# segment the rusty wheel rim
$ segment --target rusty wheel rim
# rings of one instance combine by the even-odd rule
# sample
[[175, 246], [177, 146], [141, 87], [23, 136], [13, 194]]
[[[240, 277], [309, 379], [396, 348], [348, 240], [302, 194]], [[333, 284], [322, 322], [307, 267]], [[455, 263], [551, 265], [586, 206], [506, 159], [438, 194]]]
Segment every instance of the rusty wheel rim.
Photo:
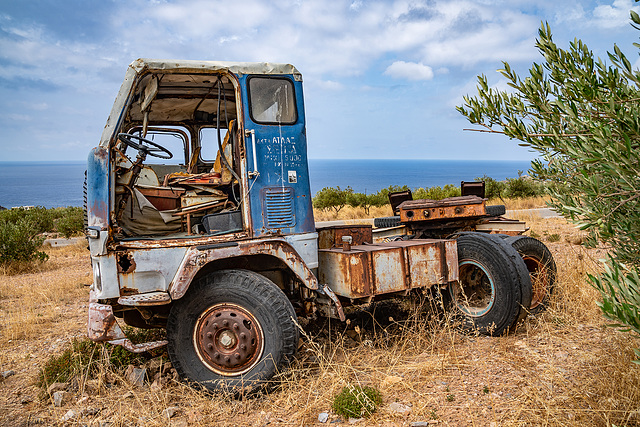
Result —
[[227, 303], [213, 305], [199, 317], [194, 330], [194, 344], [199, 358], [209, 369], [221, 375], [232, 376], [244, 374], [254, 367], [259, 360], [263, 350], [264, 336], [259, 324], [252, 314], [238, 305]]
[[461, 260], [459, 264], [459, 280], [450, 286], [455, 303], [460, 310], [468, 316], [473, 317], [480, 317], [485, 315], [492, 309], [495, 302], [495, 286], [492, 278], [487, 272], [484, 266], [472, 260]]
[[547, 267], [542, 263], [540, 259], [528, 256], [522, 256], [530, 275], [532, 286], [532, 297], [529, 309], [533, 309], [543, 303], [548, 291], [549, 279], [549, 275]]

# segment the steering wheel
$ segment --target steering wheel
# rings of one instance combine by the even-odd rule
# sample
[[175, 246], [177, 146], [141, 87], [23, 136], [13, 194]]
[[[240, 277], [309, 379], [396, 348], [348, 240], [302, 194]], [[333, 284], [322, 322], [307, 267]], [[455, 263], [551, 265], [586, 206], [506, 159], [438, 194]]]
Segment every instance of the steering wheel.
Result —
[[162, 159], [171, 159], [173, 156], [171, 152], [167, 149], [152, 141], [137, 135], [125, 133], [118, 134], [118, 139], [122, 141], [126, 145], [138, 150], [140, 152]]

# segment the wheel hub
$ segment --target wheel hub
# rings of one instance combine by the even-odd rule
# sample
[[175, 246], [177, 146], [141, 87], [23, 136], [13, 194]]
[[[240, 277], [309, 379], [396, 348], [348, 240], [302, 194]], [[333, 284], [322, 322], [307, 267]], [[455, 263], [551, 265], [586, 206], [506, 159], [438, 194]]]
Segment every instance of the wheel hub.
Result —
[[198, 320], [194, 333], [194, 343], [199, 357], [210, 369], [222, 375], [237, 375], [249, 371], [260, 358], [263, 346], [263, 335], [259, 325], [253, 315], [243, 308], [234, 304], [218, 304], [211, 307], [202, 314]]
[[459, 269], [460, 280], [452, 286], [452, 294], [458, 307], [467, 315], [473, 317], [479, 317], [484, 315], [491, 310], [495, 301], [495, 290], [492, 280], [487, 274], [483, 266], [471, 260], [465, 260], [460, 262]]

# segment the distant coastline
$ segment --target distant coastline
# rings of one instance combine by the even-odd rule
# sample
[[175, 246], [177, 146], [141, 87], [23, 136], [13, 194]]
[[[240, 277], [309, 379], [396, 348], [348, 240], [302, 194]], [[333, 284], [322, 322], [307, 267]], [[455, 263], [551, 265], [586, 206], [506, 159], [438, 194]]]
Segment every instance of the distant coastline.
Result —
[[[324, 187], [350, 187], [355, 191], [370, 194], [393, 185], [406, 185], [411, 188], [441, 186], [448, 184], [459, 185], [461, 180], [468, 181], [486, 175], [498, 180], [517, 177], [520, 170], [526, 174], [530, 166], [530, 161], [442, 160], [377, 160], [309, 159], [309, 167], [312, 196]], [[82, 161], [68, 161], [60, 162], [48, 161], [14, 162], [0, 161], [0, 205], [6, 208], [28, 205], [50, 207], [81, 206], [83, 202], [82, 188], [86, 163]]]

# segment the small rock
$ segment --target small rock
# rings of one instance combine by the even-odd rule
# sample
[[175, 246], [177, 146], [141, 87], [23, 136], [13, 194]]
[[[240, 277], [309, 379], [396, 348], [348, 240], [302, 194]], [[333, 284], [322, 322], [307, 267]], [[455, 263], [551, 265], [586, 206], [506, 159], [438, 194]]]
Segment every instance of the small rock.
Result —
[[318, 421], [321, 423], [325, 423], [328, 421], [329, 415], [327, 412], [323, 412], [318, 415]]
[[260, 425], [265, 426], [269, 424], [270, 424], [271, 413], [270, 412], [268, 413], [264, 411], [262, 411], [259, 413]]
[[67, 389], [68, 385], [67, 383], [54, 382], [47, 389], [49, 394], [52, 394], [57, 391], [63, 391]]
[[419, 422], [413, 422], [411, 423], [411, 427], [427, 427], [429, 426], [429, 422], [421, 421], [417, 421]]
[[157, 393], [157, 392], [161, 391], [163, 387], [162, 382], [160, 379], [156, 379], [151, 385], [150, 387], [150, 391]]
[[55, 407], [61, 407], [67, 403], [68, 403], [69, 399], [70, 399], [70, 395], [68, 392], [64, 391], [57, 391], [53, 393], [53, 403]]
[[353, 424], [357, 423], [363, 420], [363, 418], [351, 418], [350, 416], [349, 421], [350, 422], [348, 423]]
[[407, 414], [411, 411], [411, 407], [408, 406], [397, 402], [391, 402], [393, 403], [389, 404], [389, 409], [397, 413], [402, 414]]
[[152, 359], [148, 362], [146, 364], [147, 369], [152, 372], [158, 371], [162, 367], [164, 363], [164, 359], [162, 357], [158, 357], [153, 359]]
[[7, 370], [9, 371], [4, 371], [1, 373], [0, 374], [1, 375], [3, 379], [5, 379], [11, 376], [15, 375], [15, 371], [11, 370]]
[[129, 365], [126, 371], [125, 376], [129, 382], [133, 385], [137, 387], [144, 387], [144, 381], [146, 374], [146, 368], [136, 368], [132, 365]]
[[76, 418], [77, 414], [73, 410], [69, 410], [62, 418], [62, 421], [65, 422], [70, 420]]
[[177, 407], [167, 407], [167, 408], [163, 410], [163, 415], [168, 419], [170, 419], [178, 412], [179, 408]]

